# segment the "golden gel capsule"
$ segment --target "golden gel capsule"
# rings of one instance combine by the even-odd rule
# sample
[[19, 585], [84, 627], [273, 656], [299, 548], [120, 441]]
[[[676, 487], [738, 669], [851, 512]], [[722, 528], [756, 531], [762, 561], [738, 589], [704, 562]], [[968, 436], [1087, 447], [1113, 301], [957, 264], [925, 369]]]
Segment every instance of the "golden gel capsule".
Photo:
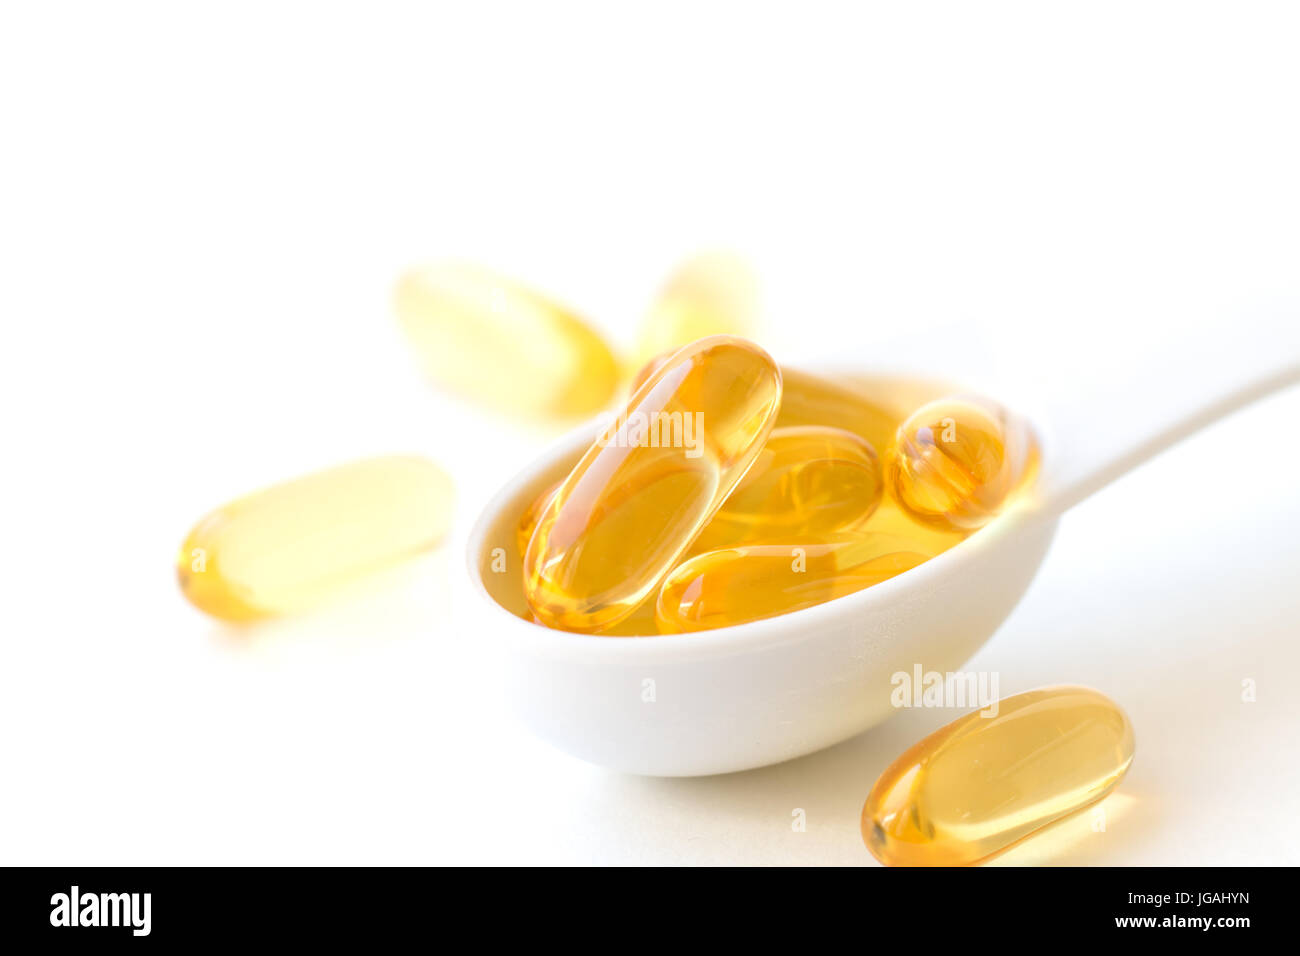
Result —
[[874, 513], [882, 497], [883, 475], [875, 450], [859, 436], [836, 428], [809, 426], [774, 429], [754, 464], [701, 533], [690, 550], [695, 553], [764, 540], [802, 540], [807, 537], [858, 527]]
[[395, 294], [395, 310], [427, 373], [437, 384], [507, 412], [541, 416], [572, 416], [588, 414], [606, 406], [618, 385], [618, 363], [603, 339], [574, 314], [530, 290], [480, 267], [445, 263], [411, 271], [399, 280]]
[[712, 629], [780, 615], [816, 605], [875, 585], [922, 563], [931, 556], [908, 550], [909, 539], [884, 535], [840, 533], [788, 544], [757, 544], [717, 550], [694, 556], [673, 569], [661, 587], [655, 615], [662, 633], [672, 633]]
[[669, 279], [647, 316], [638, 351], [642, 363], [661, 353], [674, 351], [701, 338], [718, 334], [749, 335], [755, 330], [758, 304], [757, 280], [745, 260], [726, 253], [712, 253], [697, 256], [683, 263]]
[[1035, 690], [998, 701], [995, 717], [972, 712], [923, 739], [897, 759], [877, 780], [862, 810], [861, 830], [869, 852], [886, 865], [935, 866], [967, 865], [987, 860], [1038, 830], [1104, 797], [1118, 784], [1132, 761], [1135, 746], [1132, 726], [1123, 711], [1105, 695], [1085, 687], [1065, 686]]
[[559, 482], [547, 488], [533, 500], [521, 516], [517, 532], [517, 543], [521, 557], [526, 554], [529, 543], [536, 528], [541, 515], [548, 503], [560, 486]]
[[757, 457], [772, 427], [780, 401], [781, 375], [770, 356], [744, 339], [720, 336], [702, 339], [680, 351], [644, 383], [576, 465], [542, 513], [524, 559], [524, 591], [536, 619], [549, 627], [588, 632], [608, 627], [629, 616], [653, 592]]
[[1030, 469], [1034, 452], [1027, 426], [991, 403], [971, 398], [946, 398], [927, 404], [911, 415], [898, 429], [893, 450], [888, 457], [888, 484], [900, 505], [915, 519], [942, 528], [975, 530], [996, 516], [1010, 493]]
[[[644, 601], [626, 617], [614, 624], [602, 628], [600, 632], [603, 636], [644, 636], [656, 634], [655, 607], [653, 598]], [[532, 501], [521, 516], [516, 534], [521, 558], [526, 555], [527, 548], [542, 512], [561, 484], [557, 483], [547, 488]], [[530, 612], [525, 618], [535, 623], [543, 624]]]
[[178, 555], [177, 568], [181, 590], [192, 604], [211, 615], [228, 620], [248, 620], [305, 609], [355, 579], [434, 546], [445, 534], [450, 523], [452, 491], [449, 477], [433, 463], [416, 457], [382, 457], [353, 463], [300, 478], [236, 500], [207, 515], [191, 530]]
[[[775, 427], [782, 428], [814, 425], [838, 428], [853, 433], [866, 440], [882, 456], [893, 444], [897, 428], [904, 416], [901, 412], [852, 388], [831, 380], [794, 369], [782, 367], [782, 403]], [[637, 375], [632, 386], [633, 392], [673, 354], [664, 352], [647, 362]]]

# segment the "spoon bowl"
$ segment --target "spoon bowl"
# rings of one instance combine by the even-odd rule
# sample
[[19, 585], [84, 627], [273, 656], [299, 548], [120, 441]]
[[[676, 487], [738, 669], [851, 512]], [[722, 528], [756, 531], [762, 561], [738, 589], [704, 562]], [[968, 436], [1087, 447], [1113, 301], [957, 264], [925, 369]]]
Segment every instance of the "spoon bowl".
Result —
[[[702, 632], [634, 637], [593, 636], [548, 629], [527, 620], [515, 540], [519, 516], [536, 496], [566, 474], [593, 440], [595, 429], [588, 425], [569, 435], [504, 488], [487, 507], [469, 538], [470, 575], [482, 596], [482, 631], [503, 649], [506, 698], [526, 725], [552, 745], [592, 763], [642, 775], [685, 776], [733, 772], [791, 759], [845, 740], [890, 717], [894, 674], [958, 669], [995, 632], [1029, 585], [1052, 540], [1058, 521], [1033, 507], [1032, 496], [1019, 501], [979, 531], [916, 568], [867, 589], [790, 614]], [[911, 384], [918, 404], [951, 389]]]

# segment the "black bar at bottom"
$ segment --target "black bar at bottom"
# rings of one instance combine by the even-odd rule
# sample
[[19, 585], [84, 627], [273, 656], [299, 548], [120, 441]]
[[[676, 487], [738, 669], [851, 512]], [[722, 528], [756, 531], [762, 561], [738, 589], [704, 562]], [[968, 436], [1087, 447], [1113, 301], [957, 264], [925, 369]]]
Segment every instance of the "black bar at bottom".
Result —
[[918, 943], [969, 931], [973, 943], [995, 932], [1000, 940], [1041, 941], [1046, 930], [1059, 940], [1098, 936], [1180, 940], [1196, 936], [1229, 943], [1260, 927], [1282, 930], [1294, 874], [1281, 869], [1161, 868], [1148, 869], [798, 870], [677, 871], [672, 874], [570, 870], [561, 875], [533, 871], [378, 869], [55, 868], [3, 870], [5, 890], [0, 897], [0, 934], [41, 944], [76, 938], [89, 944], [114, 940], [145, 946], [149, 940], [213, 943], [259, 940], [399, 942], [415, 936], [432, 940], [454, 928], [490, 937], [524, 931], [536, 942], [582, 939], [588, 922], [622, 921], [633, 938], [702, 925], [727, 936], [803, 927], [818, 935], [839, 927], [869, 945], [874, 933], [914, 935]]

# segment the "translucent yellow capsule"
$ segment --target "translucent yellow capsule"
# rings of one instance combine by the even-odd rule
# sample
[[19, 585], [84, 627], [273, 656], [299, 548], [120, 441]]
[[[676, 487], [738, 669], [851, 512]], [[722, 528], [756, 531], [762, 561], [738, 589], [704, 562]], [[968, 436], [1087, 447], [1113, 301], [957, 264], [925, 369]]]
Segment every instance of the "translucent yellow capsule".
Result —
[[[689, 556], [721, 548], [776, 539], [795, 540], [862, 526], [882, 500], [882, 471], [875, 453], [863, 439], [838, 429], [811, 427], [773, 430], [754, 464], [685, 553]], [[525, 554], [541, 514], [559, 487], [559, 483], [543, 490], [521, 514], [517, 530], [519, 553]], [[617, 636], [654, 633], [657, 628], [653, 599], [618, 624], [602, 628], [601, 633]], [[944, 549], [918, 541], [913, 550], [937, 552]], [[907, 520], [908, 530], [926, 532]], [[947, 536], [953, 544], [960, 536]]]
[[596, 631], [618, 623], [650, 596], [754, 461], [771, 430], [780, 400], [782, 377], [767, 353], [743, 339], [720, 336], [701, 340], [681, 350], [644, 383], [576, 465], [542, 513], [524, 559], [524, 589], [530, 608], [542, 624], [567, 630]]
[[811, 536], [860, 527], [880, 504], [883, 486], [882, 468], [874, 449], [859, 436], [834, 427], [809, 426], [774, 429], [756, 461], [701, 533], [690, 550], [695, 553], [765, 540], [803, 540]]
[[998, 701], [995, 717], [972, 712], [927, 737], [899, 757], [877, 780], [862, 810], [861, 829], [866, 846], [877, 859], [888, 865], [933, 866], [967, 865], [987, 860], [1038, 830], [1104, 797], [1118, 784], [1132, 761], [1135, 746], [1132, 726], [1123, 711], [1105, 695], [1084, 687], [1047, 687]]
[[757, 280], [745, 260], [726, 253], [713, 253], [697, 256], [683, 263], [669, 279], [647, 316], [638, 351], [640, 361], [644, 362], [661, 353], [674, 351], [701, 338], [718, 334], [751, 335], [755, 329], [758, 304]]
[[605, 406], [615, 392], [620, 374], [617, 361], [604, 340], [576, 315], [522, 286], [479, 267], [445, 263], [411, 271], [400, 279], [395, 290], [395, 310], [427, 373], [437, 384], [507, 412], [541, 416], [571, 416], [589, 414]]
[[383, 457], [344, 465], [266, 489], [223, 506], [202, 519], [187, 536], [176, 562], [180, 587], [191, 604], [218, 618], [241, 621], [306, 609], [357, 578], [436, 545], [449, 528], [452, 492], [449, 477], [430, 461], [412, 457]]
[[[654, 603], [653, 599], [646, 599], [626, 617], [614, 624], [601, 627], [601, 636], [645, 636], [657, 633]], [[541, 514], [562, 483], [557, 483], [547, 488], [532, 501], [521, 516], [517, 531], [517, 541], [521, 558], [525, 555]], [[533, 623], [544, 624], [530, 612], [524, 616]]]
[[[775, 427], [782, 428], [818, 425], [842, 429], [864, 438], [881, 456], [891, 447], [903, 413], [878, 399], [866, 396], [853, 388], [825, 378], [797, 370], [783, 367], [782, 403]], [[632, 388], [633, 392], [673, 354], [663, 353], [650, 360], [636, 375]]]
[[[659, 633], [655, 617], [655, 606], [652, 598], [641, 603], [626, 617], [613, 624], [601, 628], [598, 633], [602, 637], [631, 637], [654, 636]], [[545, 626], [543, 622], [534, 615], [530, 615], [526, 618], [539, 625]]]
[[1012, 490], [1027, 476], [1036, 457], [1028, 426], [991, 403], [975, 398], [946, 398], [927, 404], [911, 415], [898, 429], [893, 449], [887, 458], [888, 484], [900, 505], [915, 519], [941, 528], [975, 530], [997, 515]]
[[552, 497], [559, 488], [561, 483], [557, 483], [547, 488], [533, 500], [521, 516], [517, 532], [517, 542], [520, 556], [525, 555], [530, 541], [539, 521], [541, 515]]
[[672, 570], [661, 587], [655, 616], [662, 633], [696, 631], [733, 625], [792, 612], [867, 588], [923, 563], [930, 555], [909, 551], [909, 539], [883, 535], [842, 533], [810, 538], [797, 543], [748, 545], [712, 551], [690, 558]]

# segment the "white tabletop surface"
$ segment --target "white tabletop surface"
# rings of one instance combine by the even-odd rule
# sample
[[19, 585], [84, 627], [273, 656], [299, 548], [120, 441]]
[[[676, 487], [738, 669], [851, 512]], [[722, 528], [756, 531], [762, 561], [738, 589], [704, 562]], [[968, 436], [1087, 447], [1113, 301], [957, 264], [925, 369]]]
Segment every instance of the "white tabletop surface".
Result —
[[[1072, 380], [1074, 342], [1157, 343], [1261, 290], [1300, 296], [1297, 16], [1284, 8], [1123, 4], [1050, 12], [1038, 4], [941, 8], [797, 5], [759, 16], [746, 5], [655, 5], [632, 17], [608, 5], [399, 7], [227, 6], [203, 16], [162, 4], [6, 7], [0, 15], [0, 244], [6, 458], [0, 555], [5, 604], [0, 651], [0, 864], [323, 863], [868, 863], [857, 818], [871, 781], [896, 754], [955, 713], [917, 710], [837, 747], [779, 766], [710, 779], [636, 779], [582, 763], [534, 740], [511, 720], [471, 617], [462, 541], [486, 497], [558, 432], [490, 416], [434, 391], [419, 378], [387, 306], [393, 279], [407, 263], [448, 255], [482, 260], [555, 292], [627, 348], [654, 289], [681, 255], [719, 245], [749, 254], [766, 282], [764, 343], [783, 361], [830, 355], [866, 363], [940, 341], [988, 373]], [[1139, 752], [1098, 833], [1082, 818], [1003, 857], [1004, 862], [1155, 864], [1300, 862], [1300, 544], [1300, 392], [1292, 389], [1212, 427], [1075, 508], [1021, 605], [969, 666], [998, 672], [1003, 694], [1061, 681], [1094, 685], [1122, 703], [1136, 726]], [[460, 496], [447, 547], [316, 613], [240, 632], [205, 619], [178, 595], [171, 562], [190, 523], [230, 497], [328, 464], [392, 450], [428, 454], [453, 472]]]

